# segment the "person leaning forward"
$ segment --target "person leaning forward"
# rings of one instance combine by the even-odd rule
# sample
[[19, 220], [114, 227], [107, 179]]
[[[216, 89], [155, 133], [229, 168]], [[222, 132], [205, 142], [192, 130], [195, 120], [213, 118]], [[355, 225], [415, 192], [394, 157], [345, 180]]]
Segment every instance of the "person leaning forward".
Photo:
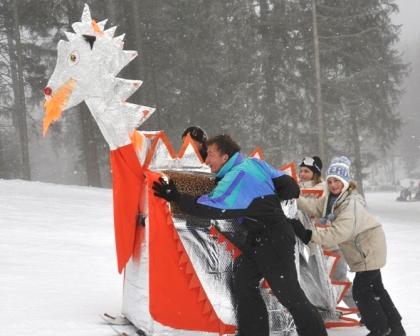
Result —
[[240, 146], [227, 135], [218, 135], [207, 141], [207, 154], [206, 163], [216, 175], [217, 184], [213, 191], [198, 198], [188, 194], [178, 192], [172, 180], [166, 183], [162, 178], [160, 182], [154, 182], [153, 188], [156, 196], [176, 202], [184, 212], [198, 217], [214, 219], [237, 218], [248, 231], [247, 241], [242, 248], [242, 254], [235, 260], [233, 280], [233, 299], [237, 306], [238, 336], [269, 336], [269, 323], [267, 309], [261, 295], [259, 287], [260, 280], [264, 278], [269, 284], [273, 293], [282, 305], [286, 307], [294, 319], [299, 336], [327, 336], [323, 322], [317, 310], [309, 301], [298, 283], [294, 253], [295, 239], [294, 230], [281, 209], [280, 201], [299, 197], [299, 187], [292, 178], [261, 160], [254, 158], [245, 158], [240, 152]]

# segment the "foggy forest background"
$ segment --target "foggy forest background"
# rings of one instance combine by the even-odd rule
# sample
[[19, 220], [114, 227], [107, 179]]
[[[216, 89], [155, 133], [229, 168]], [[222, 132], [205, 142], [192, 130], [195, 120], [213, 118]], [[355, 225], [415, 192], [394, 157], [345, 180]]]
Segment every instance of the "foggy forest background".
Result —
[[399, 8], [393, 0], [95, 0], [88, 1], [60, 0], [0, 0], [0, 178], [16, 178], [51, 182], [110, 187], [109, 149], [84, 103], [64, 113], [61, 121], [54, 124], [45, 139], [41, 133], [43, 110], [43, 90], [55, 66], [57, 44], [74, 21], [80, 21], [84, 3], [89, 4], [93, 18], [98, 21], [108, 18], [107, 28], [118, 24], [116, 35], [126, 33], [125, 49], [139, 51], [139, 55], [118, 77], [144, 80], [143, 86], [129, 101], [158, 109], [140, 130], [165, 130], [175, 147], [179, 148], [182, 130], [191, 125], [200, 125], [211, 135], [228, 132], [239, 142], [246, 154], [260, 145], [270, 163], [278, 165], [310, 155], [321, 155], [325, 166], [335, 154], [346, 155], [352, 158], [355, 178], [374, 183], [380, 166], [389, 185], [396, 184], [399, 177], [420, 177], [420, 123], [417, 111], [420, 96], [413, 94], [407, 99], [400, 101], [407, 87], [419, 88], [418, 80], [407, 80], [409, 72], [420, 69], [420, 47], [412, 50], [418, 61], [410, 64], [398, 48], [401, 29], [390, 20]]

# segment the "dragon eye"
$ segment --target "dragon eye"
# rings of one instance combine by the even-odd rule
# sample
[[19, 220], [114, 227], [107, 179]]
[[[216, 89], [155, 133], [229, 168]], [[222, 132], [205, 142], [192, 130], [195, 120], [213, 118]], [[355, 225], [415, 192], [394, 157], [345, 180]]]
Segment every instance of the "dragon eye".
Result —
[[77, 52], [75, 51], [73, 51], [69, 56], [69, 60], [70, 64], [77, 64], [79, 60], [79, 56]]

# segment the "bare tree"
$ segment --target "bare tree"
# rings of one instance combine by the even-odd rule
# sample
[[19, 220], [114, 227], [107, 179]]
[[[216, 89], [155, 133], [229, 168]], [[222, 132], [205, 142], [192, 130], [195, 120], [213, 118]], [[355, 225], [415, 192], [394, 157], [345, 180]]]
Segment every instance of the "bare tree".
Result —
[[320, 52], [319, 49], [319, 41], [317, 19], [317, 13], [316, 0], [312, 0], [313, 37], [314, 53], [315, 80], [315, 104], [317, 115], [318, 137], [318, 145], [320, 156], [324, 159], [326, 158], [325, 145], [324, 143], [325, 139], [324, 122], [324, 118], [322, 106], [321, 78]]
[[31, 180], [30, 162], [28, 144], [27, 115], [25, 98], [23, 74], [21, 37], [20, 33], [19, 14], [17, 0], [12, 0], [11, 5], [11, 12], [9, 17], [10, 22], [5, 26], [6, 30], [11, 71], [13, 93], [14, 93], [14, 119], [15, 126], [19, 135], [20, 149], [22, 161], [21, 172], [21, 178]]

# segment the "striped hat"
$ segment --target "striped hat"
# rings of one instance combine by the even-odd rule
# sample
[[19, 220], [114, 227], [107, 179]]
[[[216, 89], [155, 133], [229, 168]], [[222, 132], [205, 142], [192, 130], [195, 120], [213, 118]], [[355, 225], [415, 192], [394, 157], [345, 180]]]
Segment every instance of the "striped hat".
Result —
[[328, 178], [333, 177], [339, 179], [344, 185], [346, 190], [348, 188], [350, 180], [351, 180], [350, 167], [351, 163], [350, 159], [345, 156], [341, 156], [339, 157], [335, 157], [333, 158], [329, 167], [326, 174], [326, 178], [328, 181]]

